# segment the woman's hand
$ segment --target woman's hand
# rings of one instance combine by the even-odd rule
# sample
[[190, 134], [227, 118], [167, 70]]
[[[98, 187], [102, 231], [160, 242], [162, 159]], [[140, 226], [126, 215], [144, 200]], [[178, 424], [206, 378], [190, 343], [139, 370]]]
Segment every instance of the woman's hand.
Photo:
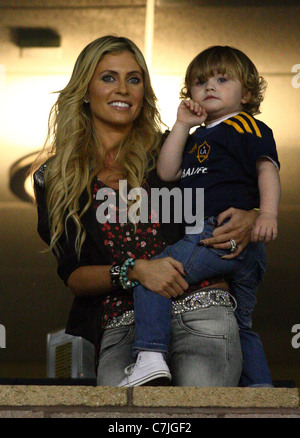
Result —
[[133, 269], [128, 270], [128, 280], [137, 280], [146, 288], [167, 298], [176, 297], [183, 294], [185, 290], [187, 290], [189, 285], [184, 279], [185, 274], [182, 263], [170, 257], [158, 258], [160, 259], [148, 260], [140, 259], [136, 260]]
[[[226, 259], [232, 259], [238, 256], [251, 240], [251, 234], [253, 226], [258, 215], [258, 211], [254, 210], [247, 211], [234, 208], [230, 208], [218, 215], [218, 227], [216, 227], [213, 233], [214, 237], [202, 240], [201, 242], [206, 246], [210, 245], [215, 248], [222, 249], [231, 249], [230, 239], [234, 239], [237, 245], [237, 250], [231, 254], [222, 257]], [[223, 225], [222, 224], [227, 218], [231, 219]]]

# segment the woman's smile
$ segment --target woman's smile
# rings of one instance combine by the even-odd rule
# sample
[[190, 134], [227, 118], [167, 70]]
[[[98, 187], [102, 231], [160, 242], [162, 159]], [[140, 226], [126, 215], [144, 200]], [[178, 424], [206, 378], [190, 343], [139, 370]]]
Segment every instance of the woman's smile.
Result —
[[118, 101], [113, 101], [108, 104], [114, 107], [118, 110], [125, 110], [130, 108], [131, 106], [128, 102]]

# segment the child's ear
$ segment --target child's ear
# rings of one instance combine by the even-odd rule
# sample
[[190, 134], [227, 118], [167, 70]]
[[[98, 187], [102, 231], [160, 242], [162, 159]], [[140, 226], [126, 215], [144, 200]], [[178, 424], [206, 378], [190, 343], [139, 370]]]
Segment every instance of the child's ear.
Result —
[[249, 102], [251, 95], [251, 93], [249, 89], [245, 89], [243, 92], [242, 98], [241, 101], [242, 104], [245, 104]]

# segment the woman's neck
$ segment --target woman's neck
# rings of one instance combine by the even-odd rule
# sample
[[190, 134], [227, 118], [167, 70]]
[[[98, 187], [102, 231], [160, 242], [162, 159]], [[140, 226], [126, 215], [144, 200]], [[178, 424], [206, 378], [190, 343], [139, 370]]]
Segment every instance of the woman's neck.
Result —
[[122, 152], [117, 145], [119, 144], [129, 131], [127, 126], [125, 130], [120, 127], [119, 126], [117, 130], [115, 126], [105, 126], [105, 129], [97, 129], [97, 134], [101, 149], [101, 154], [104, 159], [103, 167], [101, 171], [97, 175], [100, 180], [108, 186], [114, 189], [118, 189], [119, 185], [119, 180], [125, 178], [121, 163], [122, 156]]
[[115, 147], [115, 145], [121, 141], [130, 131], [131, 127], [127, 126], [121, 127], [123, 126], [112, 126], [108, 125], [102, 126], [95, 124], [96, 132], [102, 148], [103, 148], [103, 152], [107, 152]]
[[[124, 179], [124, 175], [123, 170], [121, 164], [121, 153], [120, 149], [115, 144], [122, 139], [115, 137], [115, 141], [107, 141], [100, 140], [101, 147], [102, 151], [103, 160], [103, 166], [101, 171], [97, 175], [100, 180], [108, 186], [114, 189], [118, 189], [120, 179]], [[112, 140], [112, 138], [108, 139]]]

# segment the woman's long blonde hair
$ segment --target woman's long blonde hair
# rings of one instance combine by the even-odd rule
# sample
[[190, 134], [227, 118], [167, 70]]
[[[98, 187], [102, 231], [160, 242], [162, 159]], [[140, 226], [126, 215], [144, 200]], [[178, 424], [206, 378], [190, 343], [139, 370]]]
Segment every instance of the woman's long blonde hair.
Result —
[[[145, 60], [141, 52], [133, 42], [126, 38], [109, 35], [97, 39], [86, 46], [80, 54], [76, 62], [69, 82], [65, 88], [59, 92], [59, 96], [50, 113], [47, 138], [43, 151], [33, 167], [33, 172], [45, 158], [45, 151], [50, 158], [45, 173], [46, 198], [49, 217], [49, 224], [51, 236], [50, 249], [59, 250], [59, 237], [67, 230], [67, 222], [72, 219], [76, 227], [76, 238], [75, 247], [78, 258], [87, 233], [81, 224], [81, 217], [87, 210], [91, 203], [91, 182], [94, 177], [104, 166], [104, 157], [93, 125], [89, 106], [84, 101], [90, 81], [97, 66], [105, 54], [129, 51], [134, 54], [135, 58], [143, 73], [144, 89], [144, 97], [142, 111], [134, 122], [132, 131], [115, 147], [122, 152], [121, 164], [124, 177], [131, 188], [140, 187], [144, 179], [156, 164], [161, 138], [161, 120], [156, 104], [157, 99], [152, 88], [149, 74]], [[78, 200], [86, 188], [88, 193], [88, 201], [82, 210]]]

